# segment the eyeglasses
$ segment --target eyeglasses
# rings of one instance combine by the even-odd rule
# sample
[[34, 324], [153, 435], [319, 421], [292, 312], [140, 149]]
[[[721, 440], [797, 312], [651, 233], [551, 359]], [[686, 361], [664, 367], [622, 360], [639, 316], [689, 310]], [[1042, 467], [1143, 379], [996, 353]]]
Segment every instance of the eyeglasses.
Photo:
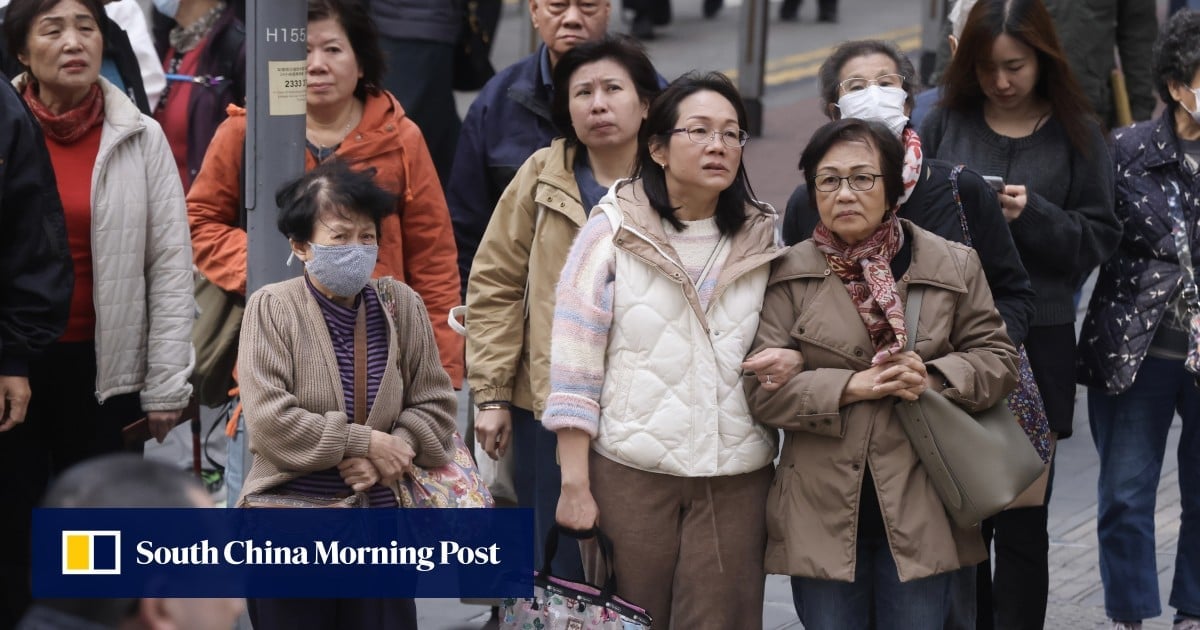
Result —
[[841, 190], [842, 180], [846, 181], [852, 191], [864, 192], [869, 191], [874, 187], [877, 179], [883, 176], [882, 174], [858, 173], [845, 177], [829, 174], [818, 175], [812, 179], [815, 189], [822, 192], [835, 192]]
[[698, 126], [690, 128], [679, 128], [668, 130], [665, 134], [670, 135], [682, 132], [694, 143], [704, 145], [710, 144], [714, 138], [719, 136], [723, 144], [729, 148], [743, 148], [751, 136], [744, 130], [740, 130], [711, 131], [704, 127]]
[[573, 2], [569, 2], [565, 0], [550, 0], [544, 4], [546, 11], [555, 17], [564, 14], [573, 3], [578, 7], [579, 12], [587, 16], [593, 16], [600, 13], [603, 3], [597, 0], [578, 0]]
[[843, 93], [846, 93], [865, 89], [871, 85], [877, 85], [881, 87], [889, 87], [902, 88], [906, 77], [899, 74], [886, 74], [873, 79], [869, 79], [858, 77], [852, 77], [839, 83], [839, 87]]

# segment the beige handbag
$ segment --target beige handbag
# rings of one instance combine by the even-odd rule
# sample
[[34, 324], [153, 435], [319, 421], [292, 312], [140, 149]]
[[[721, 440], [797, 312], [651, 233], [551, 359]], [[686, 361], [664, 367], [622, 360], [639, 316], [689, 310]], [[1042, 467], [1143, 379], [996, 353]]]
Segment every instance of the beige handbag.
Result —
[[[896, 409], [910, 441], [927, 472], [949, 516], [960, 527], [971, 527], [1000, 512], [1037, 480], [1045, 468], [1043, 463], [1005, 401], [972, 415], [931, 388], [926, 389], [916, 401], [897, 401]], [[908, 340], [905, 350], [913, 350], [924, 286], [910, 286], [905, 315]]]

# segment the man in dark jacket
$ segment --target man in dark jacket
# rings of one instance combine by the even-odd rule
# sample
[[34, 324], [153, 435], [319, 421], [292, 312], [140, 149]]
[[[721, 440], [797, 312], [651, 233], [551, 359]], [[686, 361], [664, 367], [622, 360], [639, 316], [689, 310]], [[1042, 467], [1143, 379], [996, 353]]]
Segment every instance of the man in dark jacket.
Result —
[[500, 72], [487, 83], [472, 104], [464, 121], [447, 187], [447, 199], [454, 227], [464, 299], [472, 261], [499, 197], [519, 168], [535, 151], [549, 145], [552, 139], [560, 134], [552, 121], [551, 106], [553, 95], [551, 72], [558, 59], [578, 42], [600, 38], [605, 34], [611, 9], [610, 0], [570, 0], [563, 9], [547, 0], [529, 0], [530, 15], [543, 43], [536, 52]]
[[[148, 115], [152, 114], [145, 91], [140, 66], [126, 32], [105, 13], [103, 17], [103, 58], [105, 62], [111, 62], [116, 72], [110, 75], [107, 68], [102, 68], [101, 74], [129, 96], [141, 112]], [[25, 68], [15, 59], [6, 54], [8, 49], [3, 32], [0, 30], [0, 71], [12, 77], [24, 72]], [[4, 20], [6, 6], [0, 9], [0, 25]]]
[[[64, 216], [53, 171], [40, 129], [5, 75], [0, 74], [0, 128], [6, 131], [0, 135], [0, 457], [10, 457], [9, 448], [14, 442], [6, 433], [22, 424], [31, 395], [28, 373], [30, 359], [59, 338], [65, 330], [74, 281], [72, 264], [67, 244]], [[0, 627], [12, 627], [29, 600], [27, 548], [22, 547], [25, 557], [0, 557]], [[0, 483], [28, 487], [26, 479], [3, 479]], [[38, 391], [37, 396], [54, 396], [54, 392]]]

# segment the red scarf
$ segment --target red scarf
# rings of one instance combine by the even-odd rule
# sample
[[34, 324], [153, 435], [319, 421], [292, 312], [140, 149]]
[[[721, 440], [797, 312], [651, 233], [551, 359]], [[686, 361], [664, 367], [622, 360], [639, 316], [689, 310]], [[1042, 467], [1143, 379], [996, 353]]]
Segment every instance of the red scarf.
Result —
[[93, 84], [88, 93], [78, 105], [67, 111], [57, 115], [51, 112], [39, 99], [35, 87], [35, 81], [29, 80], [22, 96], [41, 125], [46, 136], [61, 144], [71, 144], [83, 137], [93, 128], [104, 121], [104, 101], [99, 84]]
[[916, 131], [910, 126], [906, 126], [901, 135], [901, 140], [904, 146], [905, 151], [902, 174], [903, 188], [901, 195], [897, 202], [898, 206], [904, 204], [910, 197], [920, 177], [923, 161], [923, 154], [921, 140]]
[[876, 353], [872, 359], [872, 365], [877, 364], [889, 355], [902, 351], [907, 340], [903, 307], [895, 287], [895, 281], [890, 269], [890, 263], [903, 244], [903, 231], [894, 211], [890, 211], [876, 230], [866, 239], [854, 245], [848, 245], [821, 223], [814, 228], [813, 239], [836, 275], [843, 280], [852, 301], [867, 328]]

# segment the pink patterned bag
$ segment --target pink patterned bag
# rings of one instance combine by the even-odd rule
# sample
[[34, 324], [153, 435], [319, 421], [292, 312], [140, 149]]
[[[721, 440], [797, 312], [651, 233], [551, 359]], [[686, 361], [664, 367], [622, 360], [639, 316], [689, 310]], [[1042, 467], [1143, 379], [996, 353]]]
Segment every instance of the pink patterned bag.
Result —
[[456, 431], [454, 435], [454, 450], [451, 462], [441, 467], [432, 469], [417, 468], [415, 473], [406, 475], [399, 485], [399, 501], [402, 507], [417, 508], [487, 508], [494, 507], [493, 497], [481, 477], [478, 469], [461, 435]]

